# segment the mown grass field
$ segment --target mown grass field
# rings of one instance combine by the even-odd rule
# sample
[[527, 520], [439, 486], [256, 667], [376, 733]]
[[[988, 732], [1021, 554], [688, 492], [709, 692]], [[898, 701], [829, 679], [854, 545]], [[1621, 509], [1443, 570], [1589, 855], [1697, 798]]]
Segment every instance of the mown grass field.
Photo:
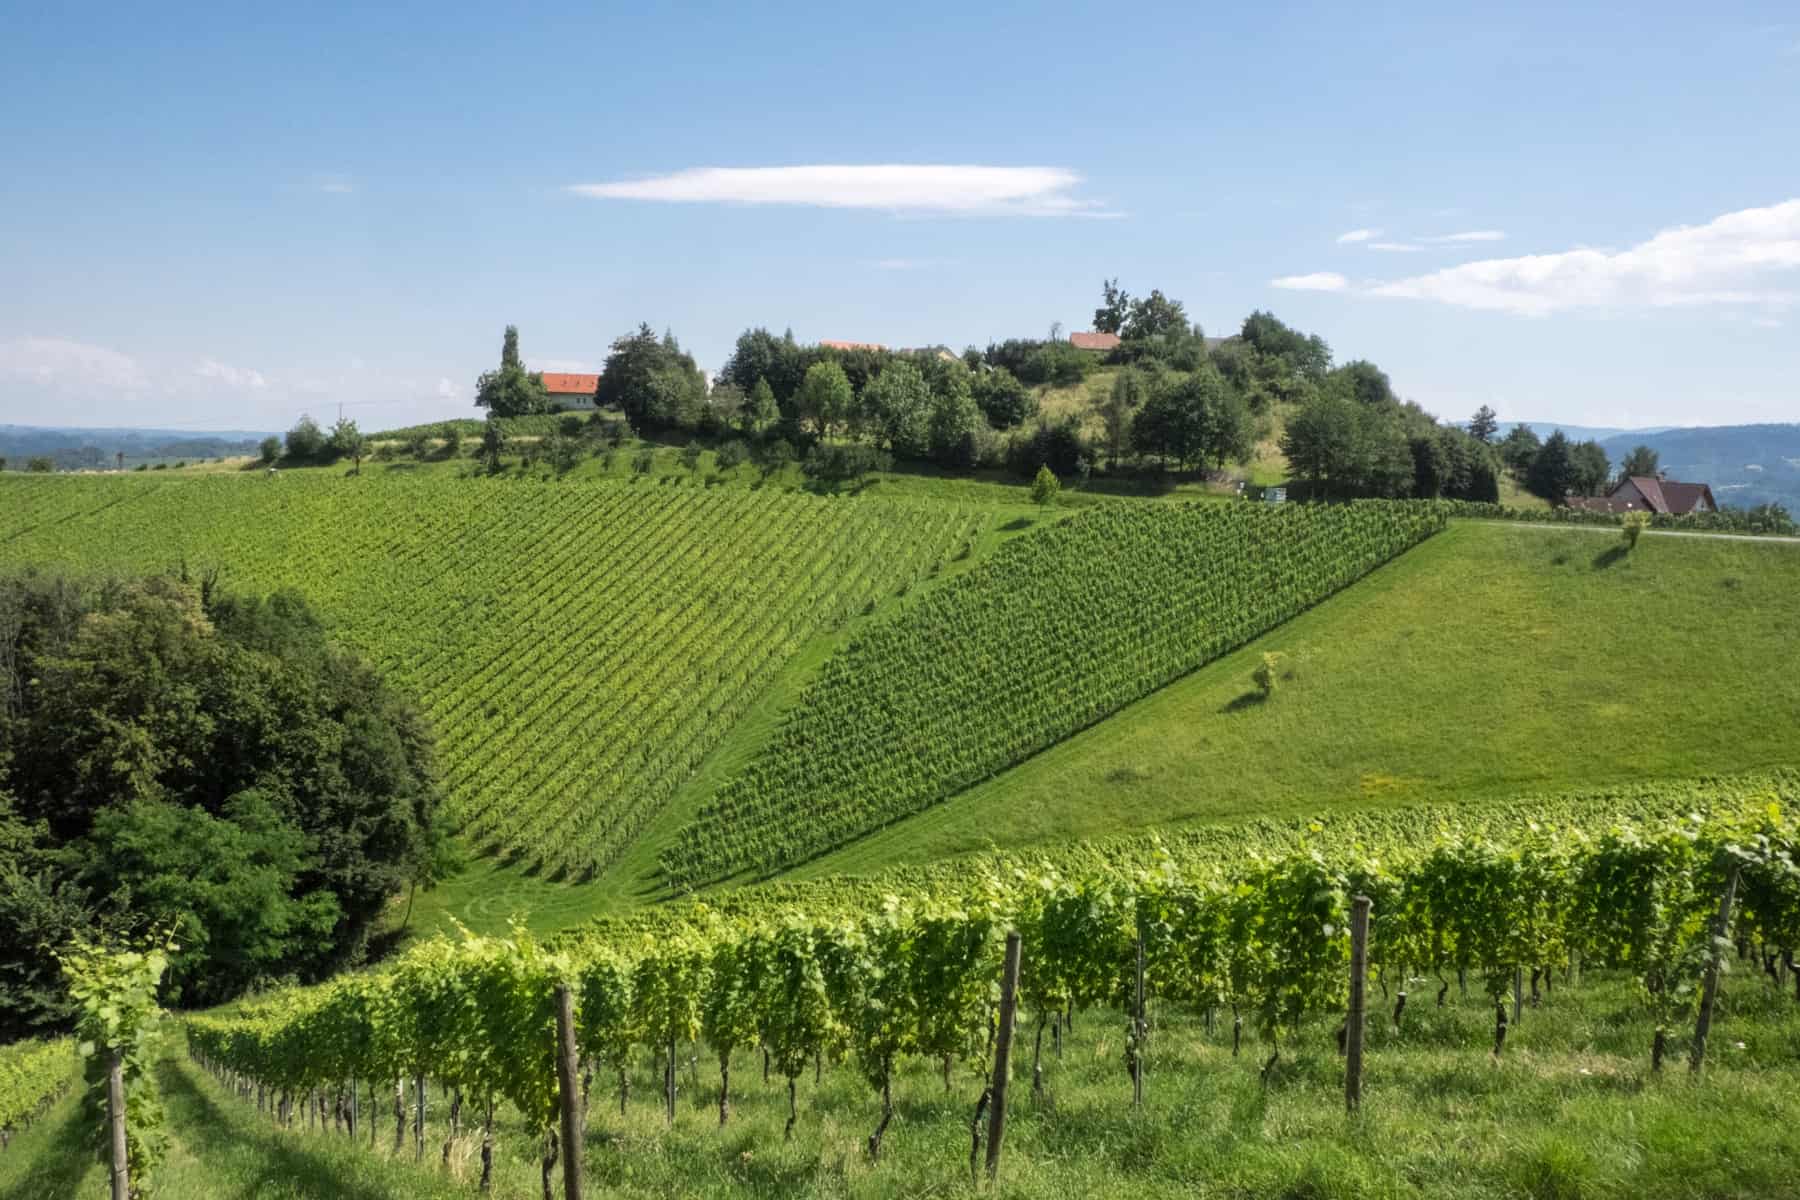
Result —
[[[998, 777], [799, 870], [805, 878], [925, 861], [975, 849], [1096, 836], [1163, 825], [1600, 786], [1612, 781], [1702, 775], [1791, 763], [1800, 715], [1800, 681], [1787, 648], [1800, 630], [1800, 544], [1652, 535], [1628, 555], [1605, 533], [1460, 522], [1324, 604]], [[1269, 650], [1284, 655], [1279, 689], [1267, 704], [1258, 699], [1249, 673]]]
[[[1257, 1078], [1266, 1051], [1246, 1036], [1242, 1055], [1232, 1056], [1229, 1013], [1214, 1025], [1153, 1000], [1144, 1108], [1134, 1111], [1122, 1056], [1124, 1020], [1116, 1011], [1080, 1013], [1058, 1059], [1047, 1036], [1043, 1048], [1045, 1099], [1031, 1094], [1031, 1025], [1021, 1024], [999, 1188], [986, 1194], [1023, 1198], [1303, 1197], [1360, 1198], [1753, 1198], [1775, 1200], [1800, 1194], [1800, 1004], [1750, 972], [1730, 975], [1703, 1077], [1687, 1074], [1685, 1036], [1676, 1036], [1663, 1074], [1649, 1073], [1647, 1018], [1634, 983], [1611, 977], [1558, 985], [1512, 1029], [1499, 1062], [1490, 1054], [1492, 1010], [1475, 991], [1433, 1008], [1436, 980], [1417, 983], [1400, 1034], [1387, 1018], [1393, 999], [1372, 985], [1364, 1110], [1346, 1117], [1332, 1027], [1319, 1021], [1286, 1053], [1266, 1089]], [[779, 1077], [764, 1085], [752, 1054], [737, 1056], [730, 1125], [717, 1126], [717, 1062], [686, 1054], [673, 1130], [660, 1111], [660, 1074], [639, 1069], [622, 1119], [611, 1087], [596, 1079], [582, 1155], [588, 1193], [595, 1196], [844, 1197], [969, 1195], [969, 1119], [980, 1082], [958, 1072], [948, 1096], [934, 1067], [910, 1060], [895, 1085], [896, 1116], [875, 1165], [862, 1149], [879, 1105], [852, 1063], [827, 1064], [820, 1083], [802, 1075], [794, 1140], [783, 1144], [786, 1094]], [[478, 1140], [464, 1132], [442, 1164], [447, 1109], [433, 1087], [427, 1114], [425, 1164], [415, 1165], [411, 1139], [395, 1154], [392, 1113], [377, 1114], [375, 1149], [341, 1134], [279, 1129], [189, 1061], [173, 1056], [158, 1069], [173, 1143], [160, 1194], [194, 1200], [276, 1197], [435, 1197], [476, 1195]], [[0, 1158], [0, 1195], [59, 1200], [103, 1198], [106, 1185], [70, 1096]], [[522, 1200], [539, 1195], [536, 1154], [504, 1111], [498, 1120], [494, 1196]]]

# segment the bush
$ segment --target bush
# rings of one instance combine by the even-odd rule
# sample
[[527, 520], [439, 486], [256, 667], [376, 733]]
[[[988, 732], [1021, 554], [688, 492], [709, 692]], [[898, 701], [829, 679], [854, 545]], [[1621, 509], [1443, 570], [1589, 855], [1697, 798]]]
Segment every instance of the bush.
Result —
[[1085, 458], [1092, 462], [1095, 455], [1080, 431], [1079, 419], [1072, 415], [1058, 424], [1040, 424], [1028, 433], [1021, 431], [1014, 436], [1007, 449], [1006, 459], [1009, 469], [1022, 478], [1032, 478], [1039, 467], [1047, 465], [1058, 477], [1076, 475], [1079, 460]]
[[644, 449], [635, 455], [631, 465], [634, 472], [641, 475], [648, 475], [654, 467], [655, 456], [654, 451], [650, 449]]
[[867, 473], [888, 470], [891, 466], [891, 456], [873, 447], [861, 443], [841, 444], [821, 444], [813, 446], [802, 466], [803, 473], [809, 478], [822, 483], [833, 484], [861, 480]]
[[716, 453], [716, 464], [719, 471], [724, 472], [732, 471], [745, 462], [749, 453], [746, 444], [740, 440], [730, 440], [721, 445]]
[[273, 465], [280, 458], [282, 450], [281, 438], [271, 435], [262, 439], [259, 448], [259, 459], [265, 465]]
[[1046, 466], [1041, 465], [1031, 485], [1031, 497], [1034, 503], [1041, 505], [1047, 505], [1053, 501], [1060, 489], [1060, 482], [1057, 476]]
[[570, 438], [579, 437], [582, 432], [583, 422], [580, 417], [572, 415], [562, 417], [558, 423], [558, 431], [562, 436]]
[[54, 469], [54, 463], [51, 458], [43, 456], [35, 456], [28, 459], [25, 468], [27, 472], [36, 473], [51, 473]]
[[303, 415], [286, 434], [285, 443], [286, 457], [298, 462], [312, 461], [320, 457], [326, 448], [326, 437], [316, 422], [308, 415]]
[[697, 472], [704, 451], [698, 441], [691, 441], [684, 446], [679, 455], [679, 460], [683, 468], [691, 472]]
[[449, 458], [457, 457], [460, 451], [462, 436], [460, 427], [452, 423], [445, 429], [443, 437], [443, 449], [444, 457]]
[[1621, 523], [1622, 538], [1628, 550], [1635, 548], [1641, 534], [1651, 524], [1651, 515], [1648, 511], [1639, 510], [1626, 513], [1623, 517]]
[[1261, 656], [1261, 661], [1252, 674], [1252, 678], [1265, 700], [1271, 697], [1277, 688], [1279, 663], [1284, 656], [1279, 652], [1264, 652]]

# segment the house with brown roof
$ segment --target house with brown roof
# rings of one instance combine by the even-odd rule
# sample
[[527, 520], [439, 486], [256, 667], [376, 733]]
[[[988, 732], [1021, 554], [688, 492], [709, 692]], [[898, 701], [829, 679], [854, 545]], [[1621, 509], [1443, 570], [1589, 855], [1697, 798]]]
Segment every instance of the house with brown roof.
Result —
[[1717, 506], [1708, 484], [1673, 481], [1650, 476], [1634, 476], [1622, 480], [1604, 497], [1568, 497], [1570, 507], [1591, 511], [1616, 514], [1638, 511], [1675, 516], [1717, 511]]
[[1116, 349], [1120, 344], [1121, 339], [1117, 334], [1098, 332], [1077, 332], [1069, 334], [1069, 341], [1075, 348], [1096, 353], [1105, 353]]
[[592, 410], [595, 406], [594, 399], [599, 379], [599, 374], [543, 372], [542, 377], [551, 408], [565, 411]]

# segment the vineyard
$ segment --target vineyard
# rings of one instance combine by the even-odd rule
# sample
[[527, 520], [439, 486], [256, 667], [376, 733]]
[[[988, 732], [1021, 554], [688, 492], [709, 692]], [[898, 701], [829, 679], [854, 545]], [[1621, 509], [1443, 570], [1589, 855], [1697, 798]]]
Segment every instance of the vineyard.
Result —
[[956, 506], [822, 499], [794, 493], [637, 484], [569, 485], [395, 477], [348, 480], [319, 472], [275, 477], [212, 477], [170, 481], [21, 477], [0, 483], [0, 561], [102, 571], [220, 568], [231, 589], [297, 588], [324, 613], [338, 635], [420, 699], [438, 734], [444, 788], [452, 816], [472, 844], [565, 874], [586, 874], [610, 862], [644, 827], [799, 647], [944, 564], [980, 527], [978, 514]]
[[886, 623], [878, 623], [831, 659], [748, 770], [722, 787], [661, 855], [666, 878], [675, 887], [694, 887], [747, 870], [773, 872], [927, 807], [1036, 753], [1312, 606], [1443, 527], [1443, 515], [1429, 504], [1385, 503], [1328, 508], [1233, 505], [1115, 506], [1092, 510], [1029, 539], [1020, 539]]
[[21, 1042], [0, 1046], [0, 1147], [9, 1140], [13, 1130], [29, 1125], [55, 1097], [71, 1085], [78, 1072], [79, 1063], [73, 1042], [66, 1039]]
[[[593, 1113], [630, 1105], [630, 1078], [646, 1054], [663, 1064], [659, 1106], [673, 1125], [678, 1091], [699, 1088], [694, 1054], [716, 1072], [706, 1091], [720, 1127], [732, 1122], [735, 1063], [756, 1060], [786, 1093], [785, 1138], [795, 1133], [799, 1082], [847, 1064], [864, 1087], [868, 1158], [879, 1161], [903, 1066], [925, 1063], [949, 1091], [959, 1077], [980, 1090], [993, 1069], [1003, 934], [1017, 930], [1024, 950], [1016, 991], [1021, 1041], [1013, 1072], [1043, 1109], [1063, 1043], [1076, 1028], [1125, 1030], [1098, 1043], [1116, 1064], [1120, 1101], [1143, 1095], [1146, 1075], [1181, 1057], [1169, 1031], [1193, 1021], [1270, 1087], [1291, 1062], [1344, 1045], [1352, 897], [1373, 901], [1366, 961], [1383, 998], [1365, 1018], [1393, 1046], [1415, 1027], [1441, 1037], [1447, 1026], [1432, 1015], [1473, 989], [1493, 1018], [1485, 1036], [1452, 1049], [1505, 1062], [1509, 1034], [1527, 1013], [1594, 985], [1633, 981], [1627, 1033], [1651, 1076], [1683, 1052], [1683, 1069], [1700, 1070], [1721, 969], [1747, 970], [1732, 992], [1761, 988], [1772, 1004], [1800, 1004], [1800, 889], [1791, 776], [1718, 793], [1716, 806], [1674, 819], [1578, 824], [1518, 817], [1506, 832], [1442, 830], [1433, 838], [1244, 854], [1229, 862], [1165, 852], [1074, 876], [1046, 867], [864, 905], [798, 908], [781, 901], [727, 915], [697, 903], [632, 931], [545, 947], [526, 937], [437, 940], [410, 951], [390, 971], [269, 997], [230, 1015], [189, 1018], [188, 1041], [199, 1061], [278, 1118], [360, 1112], [370, 1128], [391, 1097], [397, 1150], [410, 1114], [419, 1157], [428, 1079], [450, 1100], [452, 1138], [461, 1115], [481, 1135], [484, 1175], [493, 1155], [496, 1104], [550, 1171], [557, 1158], [557, 989], [572, 990], [579, 1057]], [[947, 1156], [943, 1180], [963, 1168]]]

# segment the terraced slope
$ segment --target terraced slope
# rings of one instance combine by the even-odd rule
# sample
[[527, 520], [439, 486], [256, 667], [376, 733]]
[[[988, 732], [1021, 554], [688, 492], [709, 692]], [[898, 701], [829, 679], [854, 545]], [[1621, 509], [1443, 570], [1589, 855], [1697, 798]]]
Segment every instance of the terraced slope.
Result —
[[690, 821], [662, 856], [665, 873], [676, 887], [708, 883], [747, 869], [765, 872], [785, 867], [915, 813], [1036, 753], [1308, 608], [1443, 527], [1443, 516], [1429, 504], [1386, 503], [1325, 508], [1236, 505], [1117, 505], [1089, 512], [1005, 547], [991, 559], [858, 637], [829, 661], [762, 752]]
[[452, 813], [474, 843], [561, 872], [587, 873], [611, 860], [635, 836], [801, 645], [942, 562], [973, 536], [980, 519], [971, 508], [653, 483], [567, 485], [430, 477], [345, 477], [325, 472], [170, 480], [11, 477], [0, 484], [0, 563], [44, 563], [103, 570], [222, 567], [229, 587], [259, 591], [293, 586], [319, 605], [342, 637], [419, 696], [438, 730], [445, 786]]

